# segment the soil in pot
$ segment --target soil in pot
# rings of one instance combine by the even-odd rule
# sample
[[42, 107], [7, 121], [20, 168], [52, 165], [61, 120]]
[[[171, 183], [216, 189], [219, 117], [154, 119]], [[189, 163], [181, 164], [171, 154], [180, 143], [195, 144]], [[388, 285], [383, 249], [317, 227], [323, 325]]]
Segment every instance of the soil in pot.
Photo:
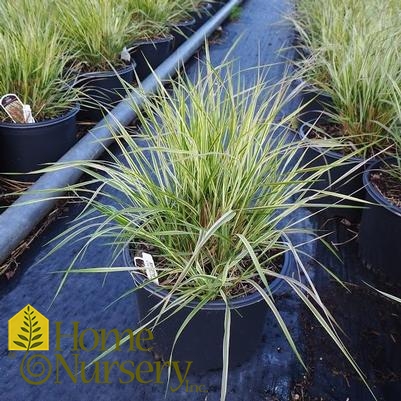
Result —
[[0, 123], [0, 173], [20, 173], [17, 175], [8, 176], [8, 178], [19, 181], [32, 182], [38, 178], [39, 174], [32, 175], [24, 174], [41, 168], [44, 164], [56, 162], [60, 158], [74, 145], [77, 139], [77, 126], [76, 121], [80, 106], [76, 106], [65, 114], [59, 117], [35, 123], [26, 124], [6, 123]]
[[[222, 354], [223, 346], [225, 305], [221, 299], [208, 303], [193, 317], [179, 338], [174, 349], [173, 360], [178, 361], [192, 361], [190, 372], [202, 372], [221, 368], [223, 364]], [[232, 298], [231, 302], [230, 367], [237, 366], [249, 359], [255, 352], [260, 344], [263, 334], [268, 308], [262, 297], [257, 293], [252, 293], [246, 296]], [[147, 345], [153, 347], [154, 356], [157, 358], [168, 362], [175, 336], [185, 319], [197, 304], [195, 301], [153, 329], [154, 340]], [[151, 283], [136, 291], [140, 319], [142, 323], [154, 315], [148, 313], [152, 308], [167, 296], [167, 291], [153, 283]], [[288, 274], [294, 262], [290, 255], [286, 255], [282, 263], [281, 274]], [[278, 280], [273, 280], [270, 285], [270, 291], [275, 294], [283, 281]], [[124, 257], [127, 266], [132, 265], [132, 258], [127, 246]], [[144, 282], [145, 277], [140, 274], [134, 274], [134, 280], [137, 285]]]
[[401, 182], [389, 172], [384, 169], [377, 171], [372, 171], [370, 174], [370, 181], [373, 185], [390, 203], [399, 208], [401, 208]]
[[77, 121], [92, 121], [96, 122], [103, 118], [106, 113], [105, 109], [110, 110], [118, 104], [126, 95], [126, 91], [122, 82], [123, 80], [131, 85], [134, 81], [134, 64], [130, 64], [123, 68], [113, 71], [91, 72], [80, 74], [72, 86], [78, 88], [83, 92], [84, 98], [82, 102], [81, 109], [77, 117]]
[[376, 161], [365, 173], [363, 179], [367, 194], [365, 199], [375, 204], [366, 208], [363, 212], [361, 222], [359, 237], [359, 252], [362, 260], [366, 266], [380, 273], [392, 281], [401, 279], [401, 183], [386, 171], [382, 161]]
[[176, 23], [172, 28], [171, 32], [174, 38], [173, 45], [173, 50], [177, 49], [180, 46], [194, 33], [195, 29], [196, 22], [194, 18], [189, 19], [189, 20]]
[[171, 34], [165, 37], [149, 40], [137, 41], [130, 45], [130, 52], [132, 59], [136, 62], [135, 73], [139, 80], [143, 80], [167, 58], [168, 58], [172, 51], [174, 38]]
[[[333, 167], [322, 175], [319, 180], [313, 183], [310, 188], [315, 191], [325, 190], [361, 199], [365, 199], [365, 192], [362, 177], [365, 167], [363, 158], [353, 157], [340, 165]], [[326, 205], [332, 205], [336, 204], [336, 207], [329, 207], [321, 210], [325, 217], [330, 218], [338, 217], [345, 218], [352, 222], [359, 222], [362, 214], [362, 204], [357, 202], [342, 200], [333, 196], [325, 196], [312, 203], [323, 203]], [[328, 165], [336, 162], [344, 156], [344, 154], [313, 146], [309, 146], [304, 153], [303, 158], [303, 162], [310, 167], [316, 167]], [[325, 139], [321, 135], [320, 129], [332, 137], [341, 136], [341, 127], [320, 120], [316, 125], [319, 129], [310, 128], [314, 121], [301, 125], [299, 132], [300, 139], [304, 141], [310, 139]], [[349, 172], [352, 168], [356, 168], [354, 172], [336, 183], [335, 182]], [[316, 208], [311, 207], [311, 211], [316, 211]], [[344, 147], [344, 151], [348, 150]]]

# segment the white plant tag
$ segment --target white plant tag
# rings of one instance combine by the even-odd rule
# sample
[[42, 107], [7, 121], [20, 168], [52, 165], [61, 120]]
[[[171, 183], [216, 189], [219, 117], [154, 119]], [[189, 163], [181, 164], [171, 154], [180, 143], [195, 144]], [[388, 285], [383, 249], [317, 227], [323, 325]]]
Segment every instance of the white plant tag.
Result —
[[154, 261], [152, 255], [148, 254], [149, 253], [142, 252], [142, 257], [136, 257], [134, 258], [135, 266], [138, 267], [137, 264], [137, 260], [138, 260], [142, 261], [144, 266], [140, 268], [144, 269], [147, 276], [149, 280], [152, 280], [155, 284], [159, 285], [159, 281], [157, 277], [157, 272]]
[[23, 109], [24, 105], [18, 97], [17, 95], [13, 94], [6, 94], [0, 98], [0, 105], [5, 111], [14, 123], [25, 123], [24, 113]]
[[32, 115], [32, 113], [30, 105], [23, 105], [23, 111], [25, 123], [35, 123], [35, 121]]
[[122, 60], [129, 63], [131, 60], [131, 56], [127, 48], [125, 47], [124, 46], [123, 50], [122, 50], [120, 55], [121, 59]]

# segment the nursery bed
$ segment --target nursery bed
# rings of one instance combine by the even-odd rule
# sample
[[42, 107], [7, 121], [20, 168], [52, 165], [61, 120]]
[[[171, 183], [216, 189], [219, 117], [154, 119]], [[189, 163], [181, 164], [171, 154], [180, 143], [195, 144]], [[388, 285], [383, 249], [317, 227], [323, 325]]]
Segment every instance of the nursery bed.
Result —
[[[0, 352], [0, 388], [6, 399], [11, 401], [47, 399], [52, 400], [111, 400], [124, 401], [133, 400], [154, 401], [164, 399], [165, 386], [161, 384], [120, 384], [114, 375], [110, 384], [73, 384], [67, 374], [62, 372], [56, 384], [54, 371], [51, 379], [39, 386], [28, 385], [20, 376], [19, 365], [22, 359], [22, 353], [7, 352], [7, 320], [29, 302], [50, 320], [52, 331], [56, 320], [61, 322], [65, 333], [72, 332], [72, 322], [78, 321], [81, 329], [116, 329], [121, 332], [127, 328], [136, 326], [137, 316], [135, 297], [131, 295], [114, 304], [105, 313], [104, 308], [125, 292], [132, 288], [132, 282], [128, 274], [121, 273], [108, 275], [106, 279], [99, 275], [72, 275], [51, 307], [49, 308], [60, 281], [60, 275], [51, 273], [65, 269], [79, 250], [82, 243], [70, 244], [44, 261], [40, 259], [53, 248], [48, 242], [68, 227], [68, 223], [81, 211], [81, 206], [74, 204], [34, 241], [21, 258], [20, 268], [11, 281], [0, 283], [1, 311], [0, 336], [3, 340]], [[278, 296], [277, 305], [295, 336], [295, 341], [303, 346], [301, 350], [311, 370], [305, 376], [275, 323], [266, 322], [263, 340], [256, 355], [247, 363], [230, 371], [227, 400], [232, 401], [332, 401], [366, 401], [371, 399], [367, 391], [335, 348], [314, 324], [297, 299], [282, 294]], [[368, 377], [380, 401], [398, 401], [401, 393], [400, 340], [401, 310], [369, 291], [362, 281], [372, 282], [370, 273], [363, 268], [357, 255], [356, 241], [351, 239], [354, 234], [341, 223], [333, 221], [326, 224], [325, 228], [334, 232], [330, 239], [335, 243], [346, 243], [339, 247], [345, 264], [317, 246], [317, 257], [350, 284], [348, 293], [310, 263], [310, 269], [314, 270], [318, 286], [348, 337], [346, 343]], [[278, 23], [283, 13], [291, 8], [292, 4], [277, 0], [246, 0], [238, 21], [226, 25], [222, 36], [211, 48], [212, 61], [217, 63], [223, 59], [231, 45], [239, 36], [243, 35], [232, 54], [242, 68], [277, 62], [276, 51], [289, 45], [292, 39], [292, 28]], [[221, 371], [188, 376], [189, 383], [208, 391], [187, 393], [183, 387], [175, 393], [167, 392], [166, 400], [216, 401], [220, 398]], [[99, 239], [88, 250], [79, 266], [105, 266], [112, 256], [109, 248]], [[151, 355], [139, 352], [131, 353], [124, 346], [122, 351], [108, 359], [119, 361], [132, 360], [137, 364], [142, 360], [152, 361]], [[74, 360], [71, 341], [63, 339], [63, 357], [72, 365]], [[283, 75], [284, 66], [276, 65], [269, 70], [268, 78], [275, 81]], [[81, 352], [78, 360], [91, 361], [98, 352]], [[51, 351], [44, 353], [55, 367], [55, 353]], [[382, 290], [399, 292], [383, 281]], [[194, 73], [196, 69], [196, 59], [186, 68]], [[316, 219], [311, 224], [320, 228], [323, 222]], [[292, 57], [289, 52], [282, 57]]]
[[[359, 227], [350, 225], [347, 221], [336, 220], [324, 221], [315, 221], [315, 226], [331, 232], [329, 239], [332, 244], [336, 243], [343, 261], [342, 264], [318, 245], [317, 257], [346, 283], [348, 291], [322, 273], [320, 269], [316, 270], [315, 282], [327, 305], [346, 334], [345, 343], [360, 365], [379, 400], [389, 401], [398, 400], [401, 393], [401, 305], [389, 302], [368, 287], [365, 283], [378, 286], [380, 290], [390, 293], [401, 293], [401, 283], [390, 282], [364, 268], [359, 258], [356, 234]], [[300, 386], [305, 393], [305, 400], [367, 400], [372, 399], [365, 387], [333, 345], [305, 312], [302, 316], [302, 331], [305, 338], [308, 358], [311, 369], [304, 387]]]

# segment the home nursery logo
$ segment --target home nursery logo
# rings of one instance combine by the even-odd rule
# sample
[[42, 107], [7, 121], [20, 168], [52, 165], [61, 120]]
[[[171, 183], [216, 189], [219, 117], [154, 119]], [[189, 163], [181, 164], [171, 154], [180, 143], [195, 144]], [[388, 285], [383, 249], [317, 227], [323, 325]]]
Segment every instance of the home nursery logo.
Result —
[[12, 317], [8, 322], [8, 349], [11, 351], [27, 351], [33, 350], [49, 351], [49, 322], [47, 318], [30, 305], [28, 305]]
[[[170, 392], [175, 392], [181, 389], [186, 392], [207, 392], [206, 386], [190, 383], [187, 377], [192, 364], [192, 361], [141, 361], [137, 363], [131, 360], [117, 361], [112, 362], [96, 360], [89, 363], [81, 358], [82, 353], [97, 351], [101, 354], [111, 349], [115, 352], [121, 351], [121, 345], [125, 337], [128, 344], [128, 352], [150, 352], [153, 348], [145, 346], [147, 342], [151, 342], [154, 338], [152, 331], [146, 328], [135, 332], [128, 328], [121, 333], [116, 329], [112, 330], [87, 328], [82, 330], [78, 321], [69, 326], [60, 321], [55, 322], [55, 347], [54, 359], [36, 351], [50, 351], [49, 340], [50, 335], [49, 320], [32, 306], [28, 305], [8, 320], [8, 351], [24, 351], [25, 353], [20, 365], [20, 374], [25, 381], [32, 385], [39, 385], [49, 382], [60, 384], [67, 380], [73, 384], [84, 383], [111, 384], [113, 375], [117, 377], [117, 381], [121, 384], [128, 384], [134, 381], [144, 384], [164, 384], [161, 373], [169, 371], [176, 376], [178, 383], [169, 385]], [[62, 353], [68, 347], [71, 352], [69, 357], [64, 357]], [[91, 366], [90, 373], [87, 368]]]

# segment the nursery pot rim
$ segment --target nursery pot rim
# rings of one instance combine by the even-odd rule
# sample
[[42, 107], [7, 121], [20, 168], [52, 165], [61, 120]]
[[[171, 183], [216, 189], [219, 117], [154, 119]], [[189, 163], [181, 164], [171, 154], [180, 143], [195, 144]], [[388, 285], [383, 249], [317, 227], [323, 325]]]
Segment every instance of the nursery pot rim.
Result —
[[[52, 118], [45, 120], [40, 121], [33, 123], [24, 123], [0, 122], [0, 128], [7, 128], [15, 130], [17, 135], [21, 131], [29, 130], [33, 130], [37, 128], [46, 127], [54, 125], [69, 119], [78, 113], [80, 109], [80, 105], [81, 104], [77, 103], [72, 107], [64, 114], [58, 117]], [[33, 135], [37, 134], [34, 131], [32, 134]], [[36, 132], [40, 134], [40, 131]]]
[[[343, 154], [332, 150], [328, 150], [324, 151], [324, 148], [319, 147], [314, 145], [309, 145], [310, 148], [322, 154], [322, 155], [331, 157], [337, 160], [340, 159], [346, 155]], [[309, 121], [303, 123], [300, 127], [298, 131], [298, 133], [301, 138], [301, 140], [307, 140], [309, 139], [306, 133], [305, 134], [305, 129], [306, 125], [309, 128], [314, 125], [315, 125], [316, 121], [309, 120]], [[354, 156], [353, 156], [348, 159], [348, 162], [355, 163], [360, 163], [366, 160], [365, 158]]]
[[156, 44], [168, 42], [174, 40], [174, 36], [170, 33], [168, 33], [162, 37], [153, 38], [145, 39], [140, 39], [132, 41], [130, 45], [126, 47], [129, 49], [127, 50], [136, 50], [139, 46], [144, 45], [151, 44], [155, 43]]
[[184, 20], [176, 22], [171, 23], [170, 26], [173, 28], [177, 28], [191, 26], [196, 24], [196, 22], [195, 18], [191, 17]]
[[363, 183], [366, 190], [373, 199], [382, 206], [383, 206], [388, 210], [396, 215], [401, 216], [401, 208], [397, 206], [392, 203], [382, 194], [377, 190], [370, 180], [370, 174], [374, 171], [380, 171], [380, 165], [385, 161], [395, 160], [391, 158], [387, 158], [383, 160], [376, 160], [364, 171], [363, 176]]
[[82, 73], [77, 74], [76, 80], [73, 84], [73, 85], [77, 83], [80, 79], [85, 78], [106, 78], [124, 74], [129, 72], [130, 70], [134, 70], [136, 66], [136, 64], [134, 60], [130, 60], [132, 61], [126, 65], [128, 66], [113, 70], [101, 71], [97, 71]]
[[[234, 297], [228, 300], [228, 302], [230, 309], [236, 309], [244, 307], [263, 301], [263, 298], [258, 291], [256, 291], [250, 295]], [[151, 282], [142, 287], [151, 294], [161, 299], [165, 299], [169, 292], [161, 287]], [[284, 253], [284, 260], [279, 273], [288, 276], [291, 270], [291, 263], [293, 259], [292, 255], [289, 250]], [[207, 302], [202, 308], [202, 310], [224, 310], [226, 307], [225, 301], [221, 300]], [[130, 253], [130, 244], [127, 244], [123, 250], [123, 258], [125, 266], [132, 266], [132, 261]], [[269, 290], [273, 295], [283, 284], [283, 280], [279, 278], [275, 278], [269, 285]], [[130, 274], [136, 284], [142, 284], [146, 281], [145, 277], [133, 271]], [[185, 306], [193, 309], [200, 303], [196, 301], [192, 301]], [[172, 298], [173, 300], [176, 296], [174, 294]]]

